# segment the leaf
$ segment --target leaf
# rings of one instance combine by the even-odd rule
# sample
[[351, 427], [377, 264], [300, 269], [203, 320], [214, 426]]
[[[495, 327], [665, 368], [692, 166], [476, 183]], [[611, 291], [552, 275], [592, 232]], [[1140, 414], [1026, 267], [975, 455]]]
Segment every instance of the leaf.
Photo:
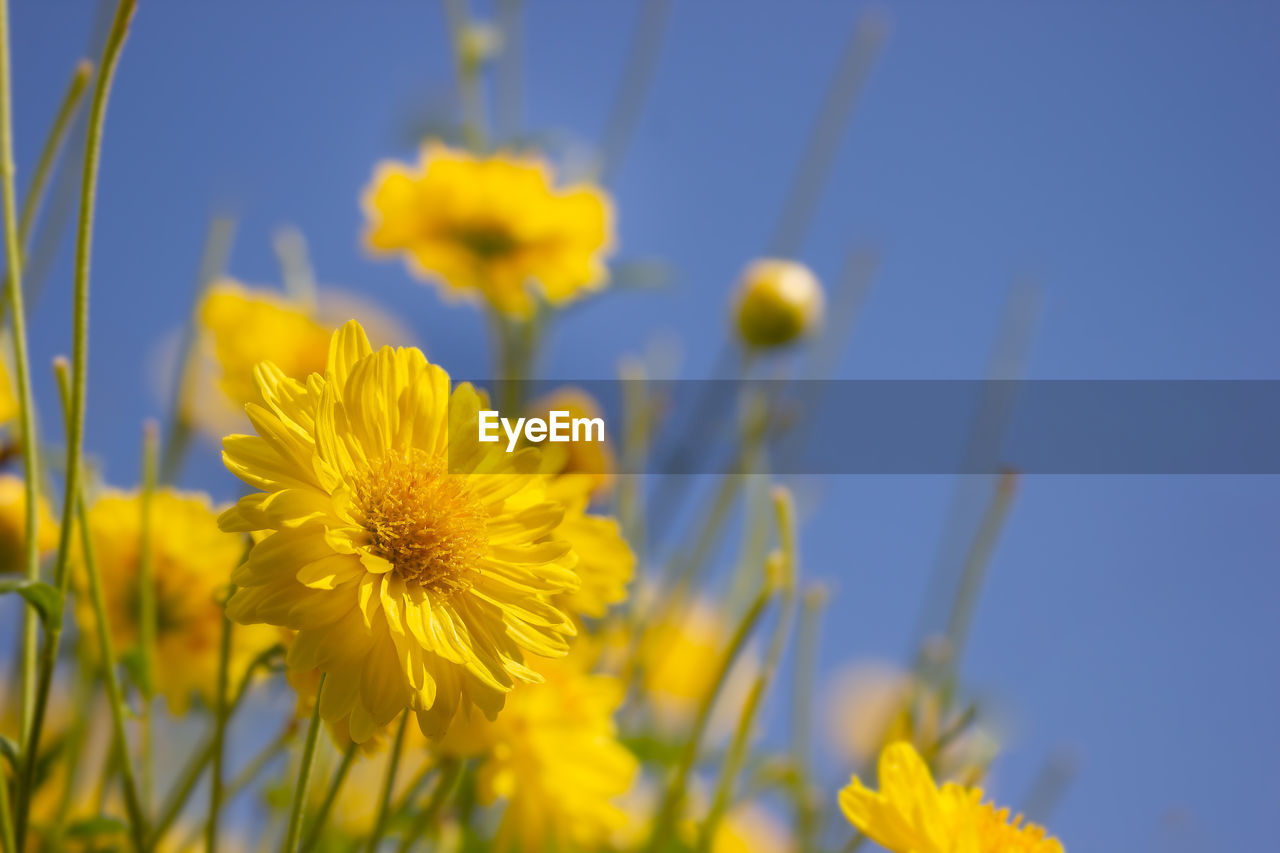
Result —
[[9, 762], [16, 775], [19, 763], [19, 747], [17, 743], [7, 736], [0, 735], [0, 751]]
[[71, 823], [66, 831], [66, 837], [79, 839], [121, 835], [128, 833], [128, 826], [121, 820], [113, 817], [103, 816], [96, 816], [78, 820]]
[[7, 578], [0, 581], [0, 594], [15, 593], [20, 595], [37, 611], [46, 628], [60, 627], [62, 618], [63, 598], [58, 589], [49, 584], [24, 578]]

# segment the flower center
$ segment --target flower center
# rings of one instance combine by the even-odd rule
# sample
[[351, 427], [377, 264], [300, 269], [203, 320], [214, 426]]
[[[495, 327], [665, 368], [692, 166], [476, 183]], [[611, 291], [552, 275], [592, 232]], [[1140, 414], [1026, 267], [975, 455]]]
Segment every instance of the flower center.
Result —
[[457, 228], [454, 233], [454, 238], [481, 261], [492, 261], [507, 255], [514, 251], [519, 244], [517, 239], [505, 229], [497, 225], [473, 225]]
[[435, 595], [448, 596], [470, 587], [478, 560], [487, 552], [486, 510], [467, 488], [464, 477], [446, 472], [444, 461], [416, 450], [407, 458], [392, 454], [372, 466], [354, 483], [353, 499], [372, 541], [368, 550], [391, 563], [394, 572], [405, 581], [416, 582]]

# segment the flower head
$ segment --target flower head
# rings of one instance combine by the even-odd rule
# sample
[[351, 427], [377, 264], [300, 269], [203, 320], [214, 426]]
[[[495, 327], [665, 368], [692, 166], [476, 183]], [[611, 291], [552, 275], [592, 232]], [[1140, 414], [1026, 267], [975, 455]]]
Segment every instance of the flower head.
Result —
[[[604, 441], [589, 441], [581, 440], [549, 445], [543, 454], [549, 456], [556, 454], [549, 462], [559, 463], [556, 467], [557, 473], [580, 475], [590, 480], [590, 497], [594, 499], [606, 496], [612, 489], [616, 475], [617, 461], [613, 448], [606, 433]], [[579, 388], [568, 386], [557, 389], [529, 406], [529, 415], [546, 419], [552, 411], [566, 411], [570, 418], [603, 419], [601, 406], [590, 394]]]
[[508, 454], [498, 445], [476, 445], [478, 413], [487, 403], [469, 384], [451, 390], [449, 375], [412, 348], [372, 350], [360, 324], [353, 321], [334, 334], [324, 371], [297, 382], [268, 362], [255, 371], [264, 404], [245, 407], [258, 434], [229, 436], [223, 443], [227, 468], [256, 489], [220, 517], [225, 530], [255, 531], [261, 538], [232, 579], [240, 587], [227, 608], [232, 619], [244, 623], [264, 622], [298, 631], [287, 658], [290, 670], [318, 669], [327, 674], [320, 696], [320, 714], [327, 722], [347, 718], [352, 740], [362, 743], [405, 708], [413, 709], [425, 734], [442, 734], [459, 708], [474, 705], [494, 716], [516, 683], [542, 680], [524, 661], [525, 655], [564, 656], [576, 628], [552, 599], [579, 589], [575, 552], [557, 532], [566, 510], [546, 494], [546, 477], [537, 473], [536, 450]]
[[[216, 688], [223, 608], [220, 601], [232, 571], [244, 552], [245, 539], [219, 530], [216, 512], [207, 496], [161, 488], [153, 495], [151, 537], [156, 622], [154, 684], [176, 714], [184, 712], [193, 693], [211, 700]], [[117, 652], [125, 655], [138, 647], [140, 621], [139, 583], [142, 509], [139, 493], [108, 492], [96, 500], [88, 511], [89, 530]], [[275, 637], [270, 631], [246, 630], [233, 632], [231, 672], [236, 679], [254, 655], [273, 644]], [[87, 595], [77, 595], [78, 616], [82, 626], [94, 625], [96, 619]], [[82, 592], [86, 583], [82, 567], [73, 576]]]
[[[4, 473], [0, 478], [0, 573], [20, 573], [25, 571], [26, 515], [26, 497], [25, 482], [22, 478]], [[37, 502], [37, 552], [41, 555], [49, 554], [57, 545], [58, 535], [58, 525], [52, 514], [47, 500], [42, 493]]]
[[534, 665], [547, 681], [541, 685], [522, 686], [513, 691], [503, 712], [492, 723], [472, 713], [451, 731], [440, 746], [447, 753], [460, 756], [483, 756], [477, 776], [483, 801], [506, 800], [504, 818], [494, 847], [500, 850], [528, 850], [593, 851], [605, 848], [607, 839], [628, 821], [617, 800], [630, 789], [639, 767], [636, 758], [618, 741], [613, 716], [623, 697], [623, 683], [613, 676], [585, 674], [573, 661], [539, 661]]
[[982, 790], [949, 783], [937, 787], [925, 763], [910, 743], [896, 741], [881, 752], [878, 771], [881, 791], [868, 790], [856, 777], [838, 796], [841, 809], [854, 826], [880, 845], [896, 853], [1062, 853], [1062, 845], [1038, 826], [1023, 823], [1020, 816], [1010, 819], [1009, 811], [982, 801]]
[[765, 349], [783, 346], [815, 331], [821, 321], [825, 300], [821, 285], [808, 267], [798, 262], [778, 259], [761, 259], [750, 264], [741, 276], [734, 309], [737, 328], [744, 341], [750, 346]]
[[315, 305], [272, 288], [247, 286], [231, 279], [222, 279], [208, 286], [197, 313], [201, 359], [193, 364], [198, 373], [186, 387], [193, 390], [215, 385], [219, 394], [191, 393], [185, 402], [189, 421], [221, 437], [227, 433], [244, 430], [244, 405], [250, 402], [261, 403], [253, 372], [259, 362], [270, 361], [288, 376], [299, 380], [324, 369], [332, 331], [352, 316], [360, 317], [376, 340], [404, 339], [397, 323], [372, 306], [335, 291], [322, 291]]
[[548, 166], [539, 159], [503, 155], [479, 157], [432, 143], [424, 148], [417, 168], [396, 161], [380, 164], [363, 201], [370, 224], [366, 241], [375, 252], [403, 254], [414, 273], [442, 284], [451, 295], [481, 295], [506, 315], [528, 317], [534, 306], [531, 285], [551, 304], [561, 304], [605, 285], [605, 258], [612, 246], [611, 206], [605, 192], [589, 184], [553, 189]]

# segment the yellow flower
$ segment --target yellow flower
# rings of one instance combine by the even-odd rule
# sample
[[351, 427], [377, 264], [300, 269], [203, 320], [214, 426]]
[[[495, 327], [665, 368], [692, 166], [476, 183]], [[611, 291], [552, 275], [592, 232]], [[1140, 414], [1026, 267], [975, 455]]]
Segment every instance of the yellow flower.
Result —
[[548, 495], [565, 506], [565, 515], [556, 533], [569, 542], [578, 557], [576, 569], [581, 581], [580, 589], [558, 597], [558, 601], [571, 613], [597, 618], [604, 616], [610, 606], [622, 602], [627, 597], [627, 586], [633, 576], [635, 561], [634, 554], [622, 535], [619, 523], [615, 518], [586, 513], [595, 480], [588, 475], [570, 474], [553, 478], [548, 487]]
[[547, 679], [543, 685], [520, 686], [512, 692], [502, 713], [492, 723], [473, 713], [457, 724], [440, 745], [446, 753], [459, 756], [483, 756], [478, 775], [479, 792], [483, 802], [505, 801], [505, 812], [494, 846], [500, 850], [540, 851], [549, 849], [594, 851], [603, 849], [612, 834], [627, 823], [627, 817], [617, 800], [630, 789], [637, 773], [638, 761], [617, 739], [613, 716], [625, 693], [621, 680], [610, 676], [585, 674], [573, 661], [537, 661], [536, 668]]
[[[15, 393], [8, 367], [4, 359], [0, 357], [0, 426], [18, 420], [21, 412], [20, 405]], [[7, 346], [7, 335], [4, 342]], [[5, 352], [9, 351], [6, 345]]]
[[[728, 642], [731, 628], [717, 609], [710, 602], [694, 601], [661, 618], [647, 629], [640, 649], [644, 694], [664, 727], [677, 728], [685, 724], [714, 686], [719, 662]], [[749, 648], [734, 665], [725, 682], [710, 723], [711, 732], [717, 736], [732, 728], [755, 673], [759, 658]]]
[[288, 376], [300, 378], [323, 369], [327, 353], [331, 330], [318, 323], [306, 308], [280, 293], [265, 289], [250, 289], [232, 280], [224, 280], [209, 286], [199, 310], [200, 327], [207, 335], [220, 370], [217, 384], [227, 398], [238, 407], [249, 401], [260, 402], [253, 376], [254, 367], [261, 361], [270, 360]]
[[1009, 811], [981, 801], [982, 790], [949, 783], [937, 787], [923, 759], [908, 742], [889, 744], [881, 753], [878, 771], [881, 791], [868, 790], [856, 777], [839, 795], [840, 806], [849, 820], [872, 840], [895, 853], [1062, 853], [1062, 845], [1055, 839], [1047, 837], [1041, 827], [1022, 823], [1021, 815], [1010, 820]]
[[[22, 478], [4, 473], [0, 478], [0, 573], [25, 573], [26, 517], [26, 505], [25, 482]], [[37, 502], [37, 551], [42, 556], [48, 554], [58, 545], [58, 525], [50, 510], [48, 501], [42, 493]]]
[[745, 342], [753, 347], [768, 348], [783, 346], [814, 332], [821, 322], [825, 301], [822, 287], [810, 269], [801, 263], [779, 259], [761, 259], [750, 264], [742, 275], [736, 300], [735, 312], [738, 329]]
[[412, 272], [443, 285], [448, 295], [481, 295], [506, 315], [527, 318], [535, 304], [528, 288], [533, 284], [548, 302], [558, 305], [604, 285], [606, 277], [605, 257], [612, 249], [612, 214], [609, 199], [600, 188], [584, 184], [554, 190], [548, 166], [539, 159], [501, 155], [478, 157], [436, 144], [424, 146], [418, 168], [398, 162], [380, 163], [363, 201], [369, 223], [367, 242], [372, 251], [404, 255]]
[[196, 393], [214, 383], [221, 394], [189, 393], [187, 403], [188, 418], [197, 426], [220, 437], [230, 432], [244, 430], [243, 406], [248, 402], [263, 403], [254, 380], [254, 370], [258, 363], [270, 360], [288, 376], [300, 380], [324, 369], [332, 332], [350, 316], [360, 317], [377, 341], [406, 338], [398, 324], [373, 306], [335, 291], [323, 291], [316, 306], [269, 288], [251, 288], [228, 278], [211, 284], [198, 309], [200, 356], [192, 368], [197, 371], [186, 387]]
[[259, 491], [245, 496], [219, 519], [225, 530], [267, 532], [232, 578], [239, 588], [228, 607], [234, 621], [287, 627], [299, 632], [289, 652], [289, 669], [325, 671], [319, 711], [327, 722], [347, 717], [352, 740], [363, 742], [407, 707], [415, 711], [424, 734], [442, 734], [460, 707], [474, 705], [495, 716], [515, 683], [542, 680], [523, 663], [525, 654], [564, 656], [575, 629], [571, 618], [551, 603], [552, 597], [578, 589], [574, 551], [555, 533], [566, 511], [561, 504], [545, 499], [546, 477], [536, 474], [537, 452], [506, 453], [499, 445], [477, 444], [479, 410], [488, 403], [467, 383], [450, 391], [450, 375], [412, 348], [372, 350], [363, 329], [353, 320], [334, 335], [324, 373], [296, 382], [268, 362], [257, 367], [258, 388], [266, 404], [245, 407], [258, 435], [226, 437], [223, 457], [228, 469]]
[[[215, 692], [222, 625], [220, 597], [244, 551], [244, 538], [220, 531], [211, 501], [204, 495], [160, 488], [153, 497], [152, 547], [156, 613], [154, 686], [177, 715], [185, 712], [193, 692], [210, 701]], [[139, 625], [139, 564], [141, 537], [141, 501], [138, 493], [109, 492], [100, 497], [89, 509], [89, 529], [117, 654], [127, 654], [137, 648]], [[274, 634], [257, 629], [234, 630], [231, 671], [236, 680], [255, 655], [275, 642]], [[78, 617], [83, 630], [92, 632], [95, 622], [82, 565], [76, 571]]]
[[786, 827], [771, 813], [758, 805], [748, 804], [735, 808], [726, 815], [717, 828], [711, 846], [712, 853], [789, 853], [795, 846]]
[[[605, 441], [574, 441], [547, 445], [544, 455], [558, 473], [582, 475], [590, 479], [591, 499], [603, 498], [611, 491], [616, 476], [617, 462], [612, 446], [606, 434]], [[585, 391], [575, 387], [563, 387], [535, 402], [528, 408], [531, 416], [548, 418], [551, 411], [567, 411], [570, 418], [603, 418], [600, 404]]]

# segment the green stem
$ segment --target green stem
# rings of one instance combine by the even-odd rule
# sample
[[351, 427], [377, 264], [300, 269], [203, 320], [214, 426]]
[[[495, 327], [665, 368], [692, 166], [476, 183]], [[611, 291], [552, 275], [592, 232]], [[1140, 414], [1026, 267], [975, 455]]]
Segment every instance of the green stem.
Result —
[[[74, 275], [72, 373], [66, 412], [66, 478], [55, 582], [65, 601], [72, 524], [66, 522], [77, 515], [77, 506], [83, 504], [80, 480], [83, 452], [84, 416], [87, 386], [88, 307], [91, 243], [102, 135], [109, 92], [136, 0], [120, 0], [104, 47], [100, 73], [94, 88], [87, 130]], [[7, 242], [12, 272], [10, 300], [14, 309], [15, 347], [19, 352], [18, 380], [23, 407], [24, 458], [27, 462], [28, 528], [28, 573], [34, 574], [35, 523], [31, 515], [35, 508], [35, 448], [34, 411], [30, 404], [29, 376], [25, 366], [25, 329], [19, 334], [19, 328], [23, 326], [21, 300], [19, 249], [15, 240]], [[24, 747], [23, 801], [17, 819], [19, 844], [24, 842], [40, 736], [57, 658], [61, 627], [55, 623], [44, 644], [35, 701]], [[12, 153], [8, 117], [7, 9], [0, 0], [0, 44], [6, 45], [0, 71], [3, 109], [0, 121], [0, 156], [7, 176]], [[11, 212], [12, 178], [5, 180], [6, 223]], [[104, 656], [104, 670], [114, 675], [114, 656]], [[135, 831], [142, 832], [140, 808], [136, 814]], [[128, 767], [127, 753], [121, 763]]]
[[0, 840], [3, 840], [5, 853], [17, 853], [18, 849], [15, 838], [10, 802], [8, 781], [0, 775]]
[[[19, 240], [23, 249], [24, 258], [29, 245], [32, 226], [41, 207], [51, 173], [64, 144], [83, 97], [93, 70], [92, 62], [81, 60], [77, 65], [43, 145], [40, 156], [24, 197], [18, 227]], [[2, 319], [8, 304], [0, 302], [0, 319]], [[6, 271], [5, 288], [9, 286], [9, 273]]]
[[398, 849], [400, 853], [408, 853], [411, 849], [414, 841], [421, 837], [435, 824], [443, 807], [456, 788], [463, 768], [462, 762], [455, 758], [445, 760], [441, 767], [440, 774], [430, 800], [403, 837]]
[[295, 853], [297, 847], [315, 756], [320, 724], [320, 703], [326, 675], [322, 673], [317, 689], [310, 723], [307, 733], [292, 804], [286, 837], [282, 848], [282, 853]]
[[197, 331], [198, 315], [205, 291], [224, 269], [234, 235], [234, 221], [226, 218], [215, 218], [209, 223], [197, 278], [196, 307], [187, 321], [179, 348], [180, 358], [170, 395], [170, 409], [162, 454], [159, 479], [163, 483], [172, 483], [179, 473], [191, 436], [191, 426], [187, 409], [188, 383], [198, 338]]
[[465, 0], [444, 0], [446, 19], [454, 49], [462, 133], [464, 142], [468, 148], [477, 152], [484, 149], [486, 137], [483, 96], [480, 85], [480, 61], [469, 49], [466, 42], [471, 23]]
[[[232, 642], [233, 624], [225, 615], [225, 603], [222, 621], [217, 679], [216, 712], [215, 727], [212, 745], [212, 761], [209, 814], [206, 826], [206, 850], [210, 853], [216, 851], [218, 823], [223, 797], [223, 766], [225, 733], [230, 711], [228, 692], [229, 670]], [[227, 592], [227, 600], [234, 592], [234, 586]]]
[[359, 747], [356, 743], [350, 742], [345, 750], [340, 764], [331, 780], [324, 799], [300, 847], [300, 853], [306, 853], [313, 848], [319, 840], [328, 816], [336, 800], [355, 757]]
[[[155, 847], [181, 811], [190, 796], [205, 768], [212, 760], [216, 746], [215, 733], [210, 733], [205, 742], [196, 750], [171, 788], [172, 793], [162, 809], [152, 832], [151, 845]], [[252, 676], [258, 667], [264, 664], [273, 651], [267, 650], [258, 655], [242, 676], [235, 695], [227, 712], [228, 720], [239, 707], [248, 690]]]
[[802, 601], [795, 667], [795, 682], [791, 712], [792, 735], [791, 740], [792, 762], [795, 775], [793, 789], [798, 848], [802, 853], [813, 849], [817, 827], [814, 799], [809, 788], [811, 741], [811, 709], [813, 705], [820, 614], [826, 600], [825, 592], [819, 587], [806, 591]]
[[729, 643], [717, 664], [714, 681], [699, 705], [689, 738], [669, 781], [655, 819], [653, 832], [647, 849], [653, 853], [665, 851], [684, 804], [689, 776], [696, 761], [715, 703], [733, 666], [761, 618], [772, 596], [772, 591], [764, 587], [750, 606], [739, 623]]
[[722, 763], [721, 775], [709, 811], [700, 828], [698, 850], [702, 853], [711, 852], [716, 831], [729, 805], [738, 774], [745, 760], [756, 716], [765, 694], [773, 680], [789, 635], [794, 614], [794, 589], [798, 565], [793, 501], [787, 489], [779, 487], [773, 490], [772, 501], [777, 520], [781, 548], [766, 561], [766, 593], [777, 593], [781, 599], [781, 607], [763, 665], [757, 673], [741, 709], [729, 749]]
[[[27, 578], [34, 581], [39, 579], [38, 529], [39, 471], [35, 406], [32, 392], [25, 312], [22, 285], [22, 250], [18, 223], [13, 135], [8, 1], [0, 0], [0, 178], [4, 225], [4, 243], [8, 266], [6, 297], [13, 311], [14, 358], [20, 408], [20, 432], [25, 480], [24, 564]], [[24, 753], [35, 753], [32, 737], [36, 716], [37, 694], [35, 677], [37, 658], [38, 626], [36, 614], [29, 608], [24, 608], [24, 626], [22, 640], [20, 739]], [[26, 808], [24, 804], [29, 798], [31, 777], [25, 776], [19, 795], [16, 836], [19, 843], [23, 840]], [[34, 755], [26, 761], [34, 768]]]
[[410, 714], [406, 711], [401, 714], [401, 718], [391, 751], [380, 798], [376, 822], [365, 847], [366, 853], [374, 853], [384, 834], [394, 785], [402, 754], [405, 735]]
[[152, 420], [144, 425], [142, 481], [140, 504], [139, 575], [138, 579], [139, 611], [138, 643], [141, 662], [140, 711], [141, 757], [140, 761], [141, 795], [144, 807], [149, 810], [153, 802], [153, 704], [155, 677], [156, 608], [153, 541], [154, 501], [156, 486], [157, 426]]

